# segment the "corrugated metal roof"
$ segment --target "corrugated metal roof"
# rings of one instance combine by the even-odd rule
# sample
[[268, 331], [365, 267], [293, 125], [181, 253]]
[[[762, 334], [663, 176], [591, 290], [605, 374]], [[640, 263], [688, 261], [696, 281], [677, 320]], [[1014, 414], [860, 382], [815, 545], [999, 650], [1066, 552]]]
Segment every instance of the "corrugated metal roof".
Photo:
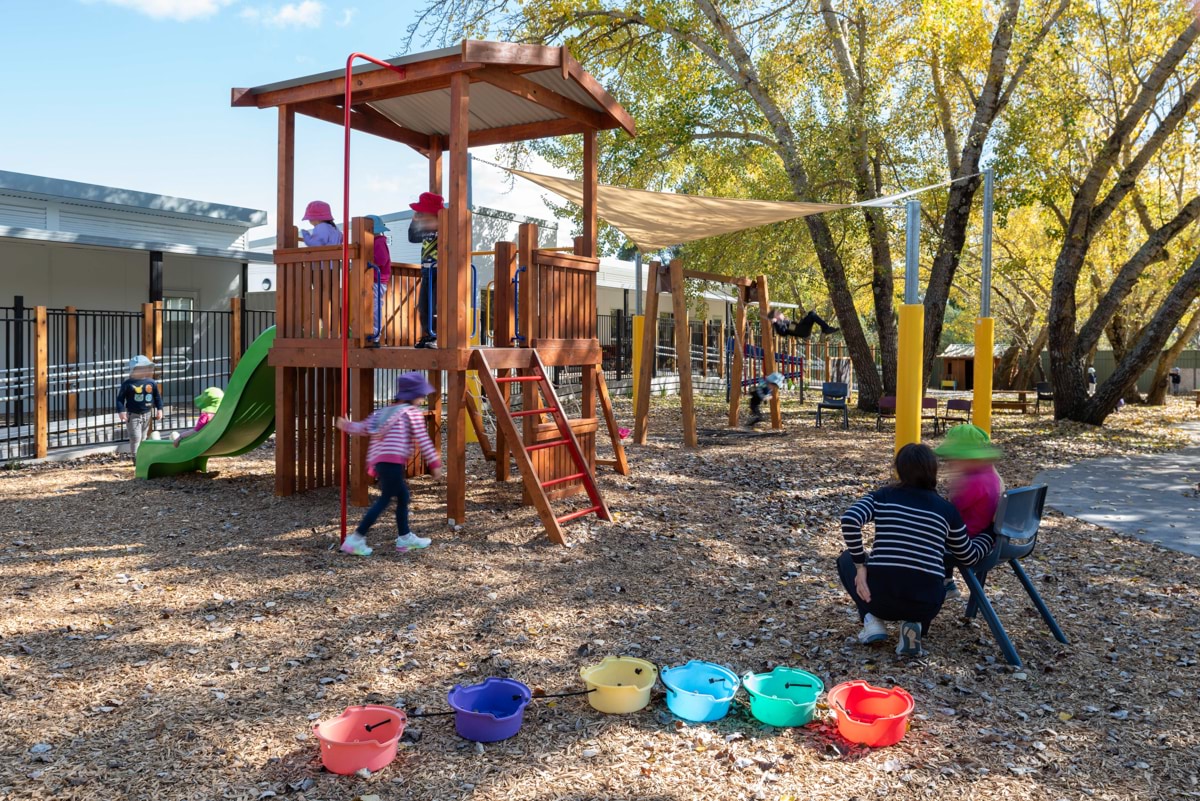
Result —
[[0, 170], [0, 189], [42, 198], [69, 199], [100, 205], [115, 207], [134, 207], [142, 210], [200, 218], [212, 223], [230, 224], [245, 228], [264, 224], [267, 218], [265, 211], [92, 184]]
[[[344, 68], [277, 82], [256, 87], [250, 90], [253, 95], [334, 79], [342, 79], [346, 72]], [[387, 63], [396, 66], [460, 55], [463, 49], [460, 44], [437, 50], [405, 55], [391, 59], [386, 59]], [[371, 63], [361, 63], [353, 67], [352, 74], [356, 75], [375, 71], [383, 68]]]
[[[527, 100], [485, 82], [474, 82], [470, 88], [470, 130], [475, 131], [563, 119], [563, 115], [553, 110]], [[369, 105], [402, 127], [429, 135], [449, 136], [450, 90], [441, 89], [374, 102]], [[591, 108], [601, 110], [597, 103], [572, 80], [563, 81], [559, 70], [546, 70], [522, 76]]]
[[272, 263], [272, 254], [240, 250], [222, 249], [199, 246], [130, 240], [61, 231], [52, 231], [0, 226], [0, 239], [11, 239], [86, 247], [94, 247], [146, 251], [159, 251], [178, 255], [208, 257], [246, 262]]
[[[975, 348], [973, 344], [962, 344], [957, 343], [948, 345], [945, 349], [937, 358], [948, 358], [953, 359], [974, 358], [975, 352]], [[1001, 358], [1009, 345], [997, 343], [994, 346], [994, 358]]]

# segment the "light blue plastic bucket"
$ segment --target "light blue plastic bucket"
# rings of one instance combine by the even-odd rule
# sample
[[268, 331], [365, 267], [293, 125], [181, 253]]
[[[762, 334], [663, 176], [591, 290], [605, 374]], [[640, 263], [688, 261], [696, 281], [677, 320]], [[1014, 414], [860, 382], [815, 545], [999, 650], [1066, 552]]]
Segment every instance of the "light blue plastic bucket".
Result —
[[725, 716], [740, 684], [740, 680], [734, 672], [718, 664], [693, 659], [682, 666], [664, 669], [659, 676], [667, 689], [667, 704], [672, 713], [682, 719], [694, 722], [709, 722], [719, 720]]

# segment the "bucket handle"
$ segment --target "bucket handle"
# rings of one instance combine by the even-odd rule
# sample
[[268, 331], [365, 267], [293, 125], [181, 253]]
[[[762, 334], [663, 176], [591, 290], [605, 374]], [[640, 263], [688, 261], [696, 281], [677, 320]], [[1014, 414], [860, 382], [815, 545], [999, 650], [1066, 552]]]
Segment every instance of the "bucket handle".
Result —
[[[595, 687], [587, 690], [553, 694], [544, 694], [532, 696], [530, 700], [537, 700], [555, 698], [569, 697], [589, 694], [599, 688]], [[525, 696], [514, 695], [512, 700], [519, 700]]]
[[364, 726], [365, 730], [369, 733], [375, 729], [385, 725], [392, 722], [392, 718], [389, 717], [379, 722], [372, 724], [365, 724]]

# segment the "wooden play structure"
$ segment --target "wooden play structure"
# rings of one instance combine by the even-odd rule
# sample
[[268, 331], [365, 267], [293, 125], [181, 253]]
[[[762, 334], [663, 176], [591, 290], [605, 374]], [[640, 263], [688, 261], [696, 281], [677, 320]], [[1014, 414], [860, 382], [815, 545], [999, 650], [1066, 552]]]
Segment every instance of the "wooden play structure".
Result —
[[[445, 428], [446, 514], [450, 521], [465, 521], [467, 425], [473, 426], [485, 456], [494, 460], [497, 481], [508, 480], [514, 457], [530, 504], [535, 506], [552, 541], [564, 543], [563, 524], [590, 514], [609, 521], [611, 515], [595, 484], [597, 402], [605, 417], [615, 454], [598, 462], [628, 472], [603, 375], [596, 317], [597, 241], [597, 130], [619, 129], [636, 134], [632, 118], [564, 48], [464, 40], [459, 46], [383, 62], [355, 53], [344, 70], [232, 92], [232, 105], [278, 109], [277, 336], [268, 360], [276, 369], [276, 494], [285, 495], [338, 484], [346, 467], [333, 421], [349, 398], [350, 417], [365, 418], [376, 405], [375, 369], [425, 370], [436, 390], [429, 398], [428, 425], [439, 448]], [[449, 158], [448, 207], [440, 213], [436, 349], [417, 349], [419, 265], [393, 263], [379, 348], [366, 348], [372, 318], [372, 274], [366, 266], [374, 245], [371, 222], [359, 217], [350, 222], [346, 247], [300, 247], [294, 222], [295, 124], [298, 113], [404, 144], [428, 158], [428, 190], [442, 195], [443, 156]], [[575, 133], [584, 136], [583, 234], [569, 253], [539, 247], [536, 226], [522, 225], [517, 241], [495, 244], [495, 289], [492, 300], [493, 346], [471, 346], [480, 322], [478, 289], [473, 289], [467, 185], [467, 148]], [[546, 370], [571, 366], [582, 368], [582, 418], [567, 420]], [[354, 440], [349, 460], [349, 495], [355, 505], [368, 503], [364, 440]], [[495, 446], [488, 442], [480, 411], [468, 393], [468, 372], [476, 372], [497, 423]], [[556, 512], [551, 504], [575, 495], [584, 498], [582, 507]], [[350, 70], [354, 59], [372, 62]]]

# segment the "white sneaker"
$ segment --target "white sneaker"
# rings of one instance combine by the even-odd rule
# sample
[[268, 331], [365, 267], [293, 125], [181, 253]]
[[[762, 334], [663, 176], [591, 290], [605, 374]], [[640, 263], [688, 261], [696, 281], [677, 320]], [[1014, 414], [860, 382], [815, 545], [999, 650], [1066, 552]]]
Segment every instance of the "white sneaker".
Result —
[[858, 635], [859, 642], [863, 644], [869, 644], [883, 641], [887, 639], [888, 635], [887, 629], [885, 623], [868, 612], [864, 618], [864, 625], [862, 630]]
[[180, 432], [176, 431], [170, 433], [170, 438], [173, 442], [177, 442], [181, 437]]
[[410, 550], [417, 550], [426, 548], [430, 546], [431, 542], [431, 538], [418, 537], [410, 532], [407, 535], [397, 537], [395, 545], [398, 552], [404, 553]]
[[365, 538], [361, 533], [355, 532], [347, 535], [340, 548], [343, 553], [361, 556], [369, 556], [373, 553], [373, 549], [367, 545]]

